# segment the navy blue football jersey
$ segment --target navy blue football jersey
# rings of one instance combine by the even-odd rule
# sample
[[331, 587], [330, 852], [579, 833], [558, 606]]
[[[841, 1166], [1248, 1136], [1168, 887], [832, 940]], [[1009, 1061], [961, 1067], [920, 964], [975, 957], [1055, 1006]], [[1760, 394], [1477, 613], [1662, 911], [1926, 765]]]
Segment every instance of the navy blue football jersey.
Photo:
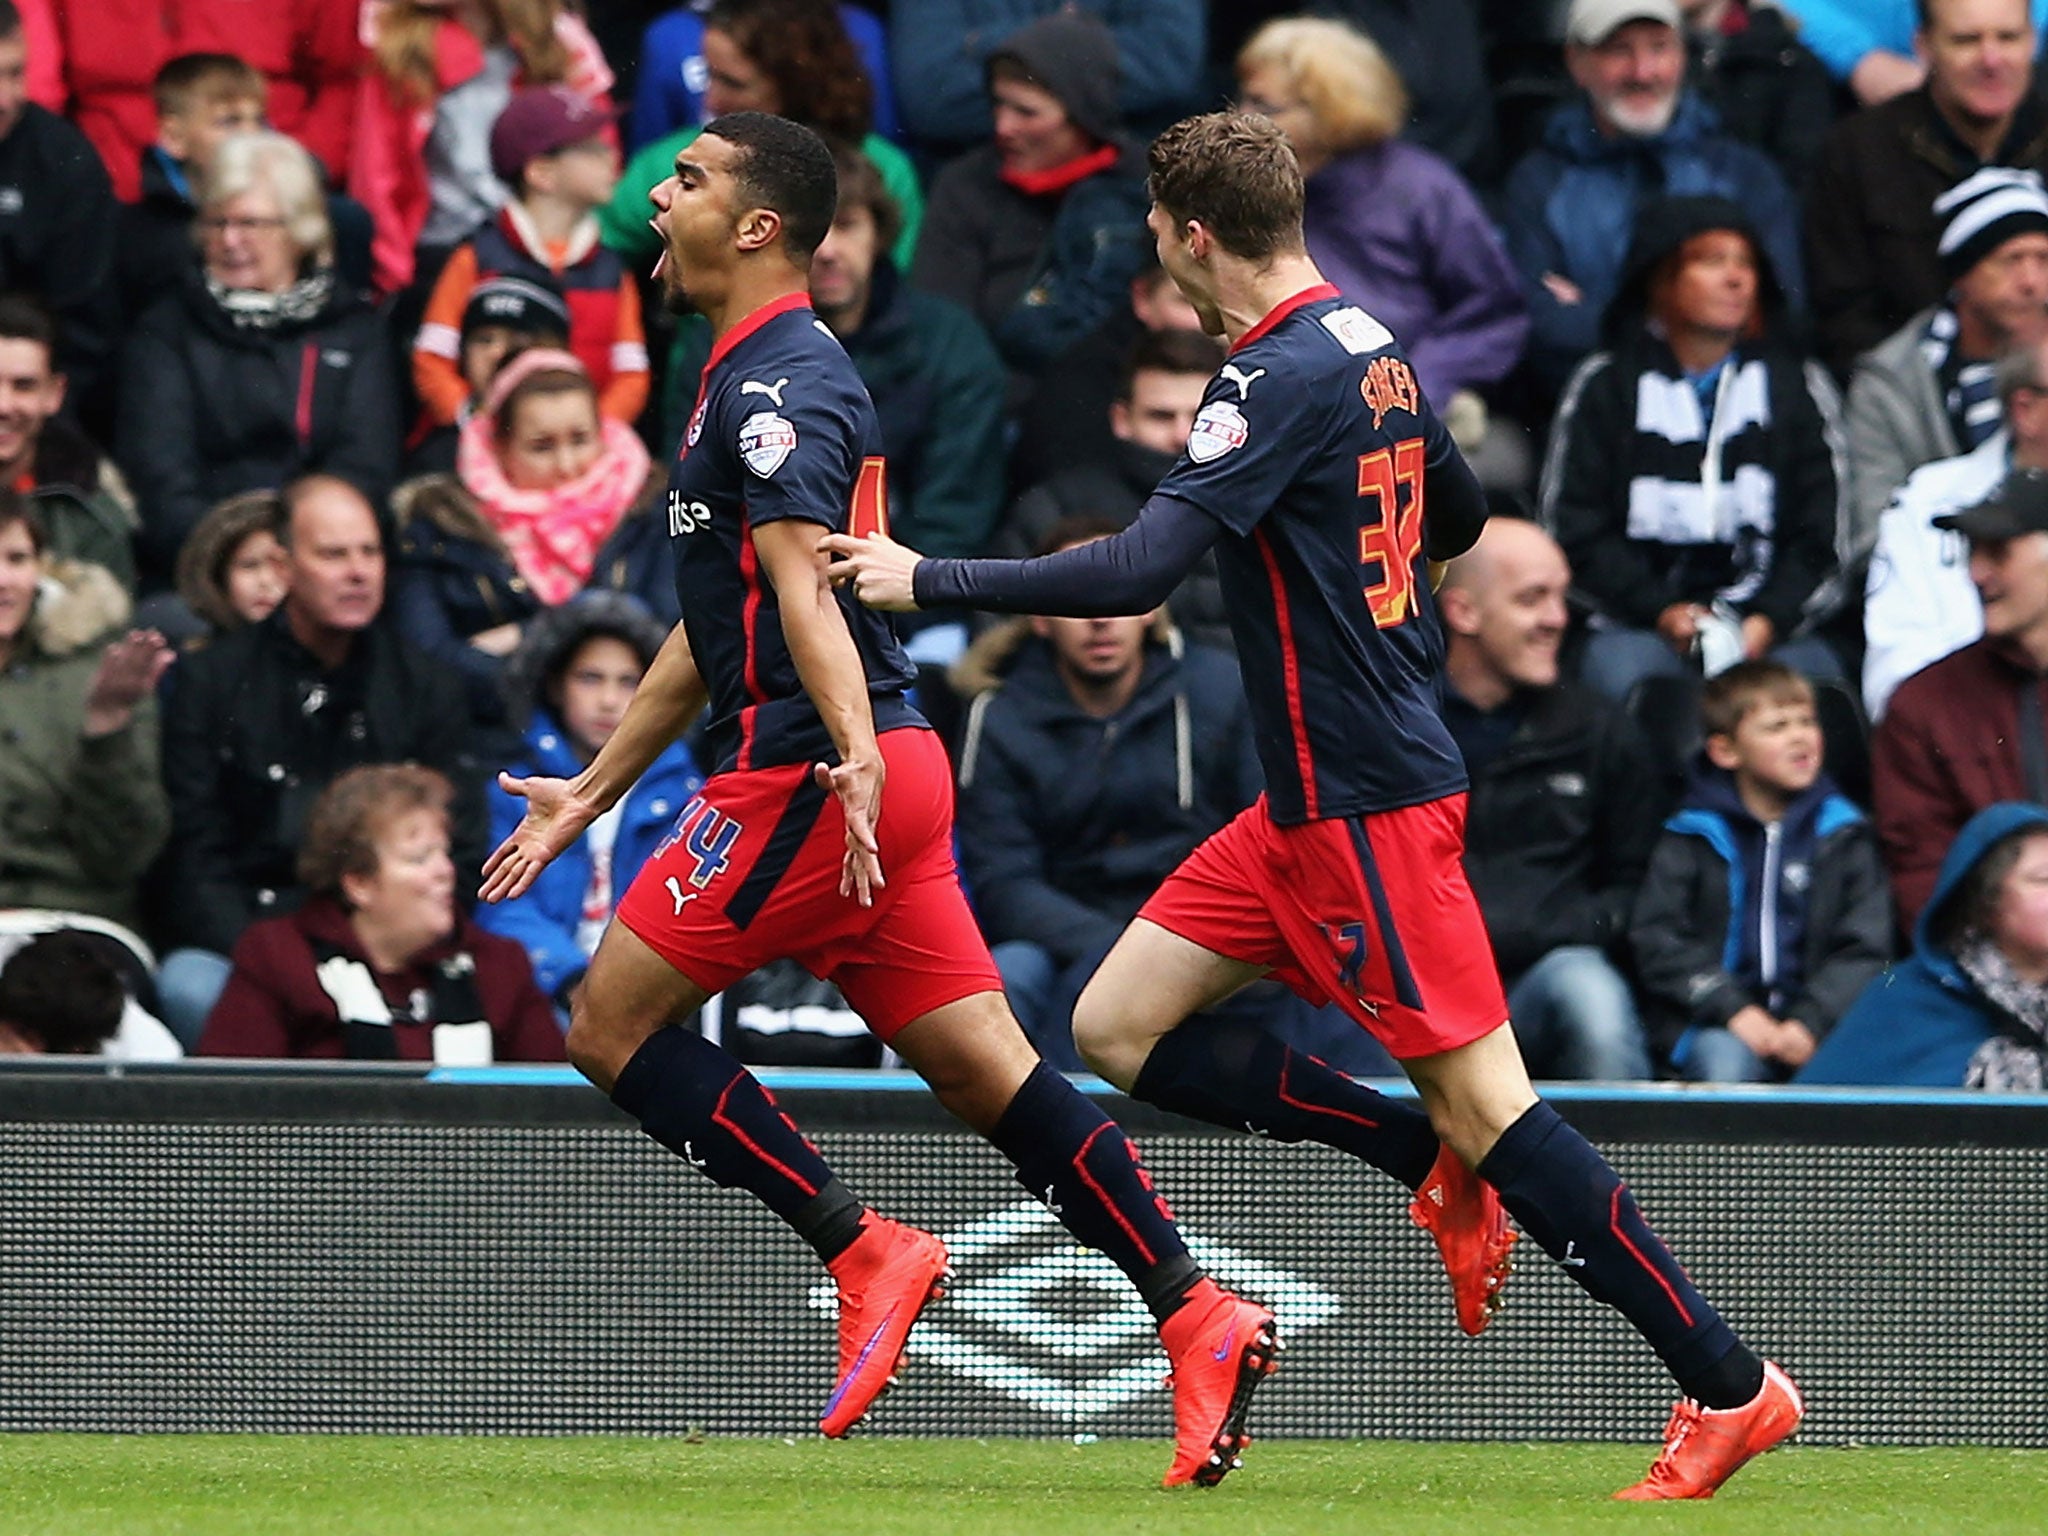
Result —
[[1422, 551], [1428, 471], [1458, 451], [1422, 396], [1408, 361], [1384, 326], [1323, 283], [1286, 301], [1241, 339], [1208, 387], [1184, 453], [1157, 492], [1195, 506], [1230, 531], [1216, 546], [1222, 583], [1251, 708], [1273, 818], [1280, 823], [1363, 814], [1422, 803], [1466, 788], [1463, 761], [1440, 716], [1440, 675], [1445, 650]]
[[[667, 511], [680, 609], [694, 656], [709, 689], [708, 742], [719, 771], [837, 759], [829, 734], [806, 694], [785, 644], [776, 593], [758, 559], [751, 530], [763, 524], [794, 517], [828, 531], [875, 531], [886, 528], [886, 480], [880, 433], [871, 399], [845, 351], [800, 292], [761, 307], [726, 334], [710, 354], [682, 446], [670, 471]], [[877, 731], [924, 723], [904, 695], [916, 675], [886, 616], [865, 608], [842, 591], [838, 601], [865, 667]]]

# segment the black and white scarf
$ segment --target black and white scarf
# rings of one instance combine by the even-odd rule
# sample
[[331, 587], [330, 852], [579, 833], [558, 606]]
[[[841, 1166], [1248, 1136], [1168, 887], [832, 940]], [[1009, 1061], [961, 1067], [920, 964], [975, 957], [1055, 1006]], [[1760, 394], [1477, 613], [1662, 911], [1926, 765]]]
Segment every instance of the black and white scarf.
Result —
[[1723, 362], [1708, 405], [1691, 379], [1677, 369], [1667, 347], [1656, 344], [1637, 353], [1643, 364], [1635, 389], [1635, 440], [1629, 452], [1627, 534], [1630, 539], [1671, 546], [1683, 570], [1675, 574], [1674, 589], [1713, 593], [1718, 599], [1738, 606], [1754, 597], [1770, 576], [1775, 550], [1778, 487], [1773, 466], [1774, 372], [1768, 359], [1737, 349]]
[[285, 325], [309, 322], [323, 311], [331, 298], [334, 283], [333, 268], [324, 266], [280, 292], [227, 288], [208, 273], [205, 279], [208, 292], [238, 329], [273, 330]]
[[2009, 961], [1990, 939], [1980, 937], [1963, 941], [1955, 950], [1955, 962], [2001, 1016], [2000, 1029], [1979, 1046], [1969, 1062], [1964, 1086], [1991, 1092], [2041, 1092], [2048, 1083], [2048, 986], [2029, 982], [2014, 973]]

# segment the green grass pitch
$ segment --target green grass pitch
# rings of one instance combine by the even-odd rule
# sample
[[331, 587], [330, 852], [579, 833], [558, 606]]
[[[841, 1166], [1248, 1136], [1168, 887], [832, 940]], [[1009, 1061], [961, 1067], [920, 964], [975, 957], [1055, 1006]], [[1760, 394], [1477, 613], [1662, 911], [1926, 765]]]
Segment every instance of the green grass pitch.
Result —
[[359, 1533], [567, 1536], [705, 1533], [709, 1536], [913, 1536], [1017, 1532], [1029, 1536], [1248, 1536], [1356, 1531], [1402, 1536], [1532, 1536], [1603, 1531], [1719, 1533], [2039, 1533], [2048, 1509], [2048, 1453], [1971, 1449], [1785, 1449], [1749, 1466], [1709, 1504], [1615, 1505], [1606, 1496], [1647, 1468], [1653, 1447], [1263, 1442], [1219, 1489], [1164, 1492], [1155, 1487], [1170, 1448], [1152, 1443], [870, 1439], [850, 1441], [265, 1437], [0, 1436], [0, 1531], [7, 1536]]

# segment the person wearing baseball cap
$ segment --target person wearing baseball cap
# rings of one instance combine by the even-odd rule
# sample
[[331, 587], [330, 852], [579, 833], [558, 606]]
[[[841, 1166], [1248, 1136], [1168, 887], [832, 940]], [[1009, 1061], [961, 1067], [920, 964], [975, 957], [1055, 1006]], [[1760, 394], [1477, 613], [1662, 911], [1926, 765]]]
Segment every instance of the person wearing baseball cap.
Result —
[[1511, 256], [1522, 275], [1531, 310], [1530, 360], [1540, 384], [1554, 392], [1597, 342], [1602, 314], [1614, 297], [1641, 205], [1665, 195], [1724, 196], [1747, 210], [1795, 313], [1804, 307], [1798, 207], [1783, 177], [1766, 155], [1727, 132], [1717, 114], [1687, 84], [1687, 49], [1680, 0], [1574, 0], [1566, 19], [1565, 62], [1579, 93], [1545, 120], [1539, 142], [1511, 172], [1504, 190], [1503, 226]]
[[638, 286], [618, 255], [601, 245], [595, 211], [611, 199], [620, 175], [613, 111], [563, 84], [518, 89], [495, 122], [489, 139], [493, 171], [512, 194], [494, 219], [455, 249], [436, 283], [413, 346], [414, 384], [432, 426], [453, 426], [475, 391], [461, 363], [462, 323], [477, 285], [498, 277], [517, 277], [563, 294], [569, 315], [568, 348], [579, 357], [598, 389], [604, 416], [631, 425], [648, 400], [649, 372]]
[[1965, 823], [1985, 807], [2004, 801], [2048, 802], [2048, 566], [2048, 470], [2014, 469], [1991, 495], [1970, 508], [1934, 519], [1935, 525], [1969, 540], [1969, 574], [1982, 607], [1984, 635], [1901, 682], [1872, 738], [1873, 802], [1901, 924], [1909, 929], [1929, 902], [1943, 856]]

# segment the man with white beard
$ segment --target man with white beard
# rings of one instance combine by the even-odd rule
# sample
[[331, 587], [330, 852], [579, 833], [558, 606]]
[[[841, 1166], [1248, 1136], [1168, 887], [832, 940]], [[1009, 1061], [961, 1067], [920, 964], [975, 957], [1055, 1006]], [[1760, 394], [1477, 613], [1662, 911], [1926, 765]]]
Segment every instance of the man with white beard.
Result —
[[1598, 340], [1601, 318], [1618, 282], [1639, 206], [1666, 195], [1722, 195], [1748, 210], [1794, 310], [1804, 310], [1798, 207], [1782, 176], [1766, 156], [1725, 132], [1715, 111], [1686, 88], [1686, 50], [1677, 0], [1575, 0], [1567, 19], [1565, 56], [1580, 95], [1560, 106], [1546, 122], [1539, 143], [1516, 165], [1505, 186], [1503, 224], [1510, 253], [1523, 276], [1531, 308], [1530, 360], [1541, 383], [1554, 391]]

